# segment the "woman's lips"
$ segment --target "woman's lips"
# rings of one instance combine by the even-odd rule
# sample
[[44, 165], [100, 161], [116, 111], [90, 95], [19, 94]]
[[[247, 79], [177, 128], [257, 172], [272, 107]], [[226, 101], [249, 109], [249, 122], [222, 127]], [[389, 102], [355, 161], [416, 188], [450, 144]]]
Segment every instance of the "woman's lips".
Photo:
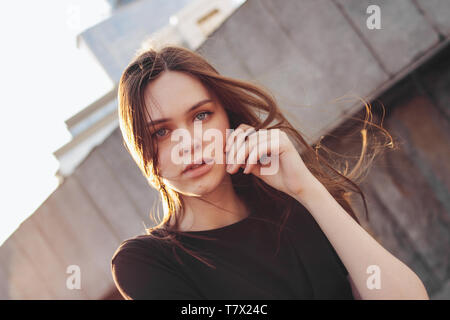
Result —
[[203, 164], [193, 169], [189, 169], [189, 170], [183, 172], [184, 177], [193, 178], [201, 176], [205, 174], [211, 170], [214, 164], [213, 160], [212, 162], [208, 160], [209, 161], [205, 161], [205, 164]]

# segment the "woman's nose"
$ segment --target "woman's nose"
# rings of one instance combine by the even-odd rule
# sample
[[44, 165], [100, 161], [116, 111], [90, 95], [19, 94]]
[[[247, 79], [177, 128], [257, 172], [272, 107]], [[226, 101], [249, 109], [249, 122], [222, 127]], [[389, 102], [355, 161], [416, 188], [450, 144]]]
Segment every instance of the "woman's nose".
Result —
[[196, 139], [192, 139], [191, 144], [187, 144], [182, 146], [181, 151], [182, 152], [181, 156], [184, 156], [190, 154], [194, 154], [199, 151], [201, 150], [201, 148], [202, 144], [200, 140]]

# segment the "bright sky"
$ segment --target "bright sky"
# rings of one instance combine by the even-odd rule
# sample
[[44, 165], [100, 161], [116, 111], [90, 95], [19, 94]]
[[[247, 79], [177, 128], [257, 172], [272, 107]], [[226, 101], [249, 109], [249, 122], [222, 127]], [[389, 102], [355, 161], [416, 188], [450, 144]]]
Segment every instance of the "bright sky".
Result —
[[0, 28], [2, 43], [0, 54], [1, 123], [0, 128], [3, 149], [1, 154], [0, 181], [1, 194], [0, 209], [0, 244], [57, 188], [57, 181], [54, 174], [58, 168], [58, 162], [51, 153], [70, 140], [70, 135], [63, 121], [96, 99], [112, 87], [112, 83], [102, 69], [88, 53], [76, 47], [76, 35], [86, 28], [95, 24], [108, 16], [110, 8], [106, 0], [56, 0], [34, 1], [15, 0], [3, 3], [0, 13]]

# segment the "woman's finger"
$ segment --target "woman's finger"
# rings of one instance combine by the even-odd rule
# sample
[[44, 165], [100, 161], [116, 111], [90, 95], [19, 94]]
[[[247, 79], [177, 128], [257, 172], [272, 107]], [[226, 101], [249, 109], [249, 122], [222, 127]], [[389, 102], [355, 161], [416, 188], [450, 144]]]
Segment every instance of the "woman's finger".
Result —
[[256, 132], [254, 128], [253, 127], [249, 127], [249, 128], [237, 135], [235, 145], [236, 150], [239, 150], [245, 141], [246, 141], [249, 136]]
[[237, 136], [244, 132], [248, 129], [252, 128], [254, 128], [246, 124], [241, 124], [227, 137], [226, 141], [225, 152], [228, 152], [233, 144], [234, 141], [236, 137]]
[[254, 146], [250, 151], [247, 159], [247, 163], [244, 169], [243, 173], [246, 174], [252, 171], [254, 167], [261, 164], [263, 166], [268, 164], [271, 162], [271, 158], [274, 154], [274, 150], [272, 150], [272, 146], [270, 143], [270, 139], [266, 141], [262, 141]]
[[236, 129], [233, 133], [227, 140], [227, 148], [228, 150], [226, 152], [227, 164], [233, 164], [236, 162], [232, 162], [231, 159], [234, 159], [236, 153], [240, 148], [244, 141], [245, 141], [246, 137], [255, 132], [254, 128], [247, 125], [244, 126], [242, 125]]
[[248, 136], [248, 138], [242, 144], [240, 148], [238, 150], [235, 164], [233, 164], [230, 168], [229, 172], [233, 172], [234, 171], [236, 167], [242, 167], [246, 164], [246, 160], [248, 156], [251, 149], [256, 145], [261, 142], [263, 138], [259, 137], [259, 132], [254, 132]]

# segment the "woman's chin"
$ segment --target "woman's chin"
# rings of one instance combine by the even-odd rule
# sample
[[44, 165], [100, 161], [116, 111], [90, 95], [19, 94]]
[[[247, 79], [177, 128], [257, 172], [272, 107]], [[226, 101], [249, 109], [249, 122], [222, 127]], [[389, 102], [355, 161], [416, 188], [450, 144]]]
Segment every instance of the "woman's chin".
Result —
[[188, 182], [186, 190], [189, 189], [189, 193], [196, 196], [202, 196], [211, 193], [215, 190], [221, 185], [223, 181], [223, 177], [226, 176], [226, 172], [224, 171], [219, 174], [218, 171], [220, 170], [212, 170], [202, 179], [195, 179], [195, 181]]

